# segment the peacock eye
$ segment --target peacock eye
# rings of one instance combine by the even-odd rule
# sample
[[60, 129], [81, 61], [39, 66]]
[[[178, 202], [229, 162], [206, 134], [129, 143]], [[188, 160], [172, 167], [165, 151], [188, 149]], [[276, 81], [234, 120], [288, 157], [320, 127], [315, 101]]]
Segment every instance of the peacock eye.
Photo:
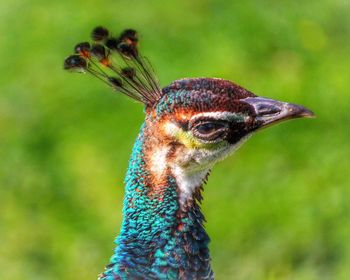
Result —
[[217, 139], [222, 139], [228, 130], [228, 125], [226, 122], [218, 121], [209, 121], [205, 122], [200, 122], [192, 127], [192, 131], [194, 136], [203, 140], [210, 141], [219, 140]]
[[222, 125], [221, 124], [211, 123], [203, 123], [205, 124], [201, 124], [196, 127], [197, 132], [199, 132], [201, 134], [209, 134], [222, 127]]

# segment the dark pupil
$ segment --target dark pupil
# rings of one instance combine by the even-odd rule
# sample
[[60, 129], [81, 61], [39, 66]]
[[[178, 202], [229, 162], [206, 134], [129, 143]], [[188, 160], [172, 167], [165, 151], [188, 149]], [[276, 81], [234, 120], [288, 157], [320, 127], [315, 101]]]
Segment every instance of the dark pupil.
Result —
[[197, 127], [197, 131], [202, 134], [209, 134], [211, 133], [217, 129], [221, 127], [221, 125], [220, 124], [210, 123], [204, 123], [206, 124], [202, 124], [198, 126]]

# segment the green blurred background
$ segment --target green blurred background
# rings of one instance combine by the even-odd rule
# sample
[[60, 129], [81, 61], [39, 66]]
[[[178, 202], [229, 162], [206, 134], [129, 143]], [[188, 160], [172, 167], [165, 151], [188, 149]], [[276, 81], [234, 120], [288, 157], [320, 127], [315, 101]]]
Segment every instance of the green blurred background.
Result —
[[207, 229], [212, 239], [211, 246], [213, 265], [217, 279], [350, 279], [350, 113], [350, 2], [345, 0], [277, 1], [212, 1], [205, 0], [157, 1], [117, 1], [1, 0], [0, 5], [0, 131], [0, 279], [94, 279], [108, 261], [114, 247], [113, 240], [120, 227], [124, 177], [131, 148], [143, 118], [143, 107], [123, 96], [112, 93], [110, 89], [88, 76], [67, 73], [62, 70], [63, 59], [70, 54], [75, 43], [89, 39], [91, 28], [101, 24], [118, 33], [124, 28], [131, 27], [140, 31], [142, 52], [151, 60], [163, 86], [178, 78], [203, 76], [225, 78], [234, 81], [259, 95], [302, 104], [315, 111], [317, 118], [312, 120], [296, 120], [265, 130], [254, 137], [232, 157], [216, 166], [205, 189], [203, 208], [208, 221]]

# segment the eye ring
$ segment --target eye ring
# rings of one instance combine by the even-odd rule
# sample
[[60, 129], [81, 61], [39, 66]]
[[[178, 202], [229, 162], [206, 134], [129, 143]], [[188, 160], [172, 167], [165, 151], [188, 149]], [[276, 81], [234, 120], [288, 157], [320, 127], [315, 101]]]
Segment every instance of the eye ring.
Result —
[[194, 136], [202, 140], [210, 142], [220, 141], [221, 140], [227, 135], [228, 129], [229, 128], [227, 122], [214, 120], [216, 121], [200, 121], [193, 125], [191, 129]]

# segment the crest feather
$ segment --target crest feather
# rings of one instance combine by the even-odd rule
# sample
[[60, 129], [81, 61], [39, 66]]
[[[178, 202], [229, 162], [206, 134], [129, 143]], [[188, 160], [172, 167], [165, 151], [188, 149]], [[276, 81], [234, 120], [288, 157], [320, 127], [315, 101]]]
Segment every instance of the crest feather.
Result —
[[98, 26], [92, 31], [91, 35], [93, 43], [86, 42], [78, 43], [73, 50], [76, 53], [66, 58], [64, 62], [64, 69], [81, 73], [88, 73], [99, 79], [110, 86], [115, 90], [124, 94], [148, 106], [152, 106], [161, 98], [162, 94], [159, 84], [152, 67], [146, 58], [139, 53], [138, 46], [138, 35], [136, 31], [132, 29], [126, 29], [117, 37], [110, 36], [110, 32], [102, 26]]

